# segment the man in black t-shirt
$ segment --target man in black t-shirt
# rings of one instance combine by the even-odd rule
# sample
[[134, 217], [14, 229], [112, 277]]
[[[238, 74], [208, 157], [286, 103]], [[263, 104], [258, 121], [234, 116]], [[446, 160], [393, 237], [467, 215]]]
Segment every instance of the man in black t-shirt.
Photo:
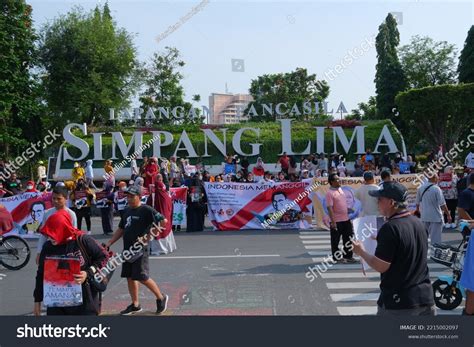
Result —
[[407, 189], [402, 185], [396, 182], [384, 182], [379, 190], [370, 191], [369, 195], [377, 197], [380, 212], [388, 219], [377, 234], [377, 247], [374, 255], [368, 254], [360, 241], [353, 241], [354, 252], [360, 256], [375, 270], [381, 273], [381, 281], [380, 286], [381, 292], [378, 302], [378, 315], [435, 315], [435, 311], [432, 287], [430, 281], [427, 261], [428, 243], [428, 237], [427, 232], [422, 222], [408, 211], [406, 202], [408, 195]]
[[467, 177], [467, 188], [460, 192], [458, 198], [458, 211], [460, 219], [470, 220], [474, 219], [474, 172]]
[[132, 302], [125, 310], [121, 311], [121, 315], [131, 315], [142, 311], [138, 298], [138, 288], [140, 283], [146, 286], [156, 297], [157, 309], [156, 313], [161, 314], [167, 309], [168, 295], [162, 294], [158, 286], [154, 280], [149, 277], [149, 271], [148, 260], [149, 256], [148, 243], [156, 234], [162, 226], [156, 228], [157, 223], [169, 223], [163, 216], [150, 206], [146, 205], [141, 205], [141, 187], [132, 186], [126, 191], [128, 206], [122, 217], [118, 228], [107, 244], [108, 248], [119, 239], [123, 237], [124, 249], [122, 255], [125, 260], [122, 265], [122, 270], [121, 277], [126, 278]]

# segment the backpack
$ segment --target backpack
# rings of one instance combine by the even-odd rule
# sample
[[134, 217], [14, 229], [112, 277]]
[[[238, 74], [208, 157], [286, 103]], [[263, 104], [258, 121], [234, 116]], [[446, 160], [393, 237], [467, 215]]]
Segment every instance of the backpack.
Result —
[[[98, 281], [94, 276], [88, 280], [92, 288], [97, 292], [101, 293], [105, 291], [109, 282], [115, 271], [115, 268], [111, 271], [107, 268], [107, 275], [102, 277], [102, 281]], [[77, 237], [77, 243], [88, 267], [91, 266], [92, 262], [83, 242], [83, 235]], [[99, 245], [99, 246], [104, 252], [107, 256], [107, 263], [113, 254], [111, 252], [107, 252], [103, 247]], [[99, 271], [101, 270], [97, 269]]]

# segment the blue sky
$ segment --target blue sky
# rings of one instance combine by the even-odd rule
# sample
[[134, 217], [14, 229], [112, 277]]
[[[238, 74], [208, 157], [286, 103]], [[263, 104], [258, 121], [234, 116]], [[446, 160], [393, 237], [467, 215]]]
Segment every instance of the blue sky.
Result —
[[[192, 95], [201, 94], [202, 104], [207, 105], [209, 95], [214, 92], [225, 92], [226, 82], [230, 93], [247, 93], [252, 79], [267, 73], [287, 72], [301, 66], [323, 79], [328, 69], [334, 69], [348, 52], [376, 34], [379, 26], [389, 12], [403, 12], [403, 22], [399, 27], [402, 45], [408, 43], [413, 35], [429, 36], [438, 41], [444, 40], [456, 45], [460, 52], [470, 26], [474, 24], [474, 1], [400, 1], [396, 2], [372, 1], [365, 2], [345, 1], [334, 2], [324, 1], [210, 1], [198, 12], [160, 42], [155, 39], [192, 10], [200, 1], [130, 1], [108, 0], [114, 18], [121, 27], [134, 34], [140, 60], [148, 61], [154, 52], [161, 51], [167, 46], [178, 47], [186, 64], [183, 70], [186, 97], [189, 101]], [[375, 46], [367, 50], [357, 54], [350, 65], [340, 71], [329, 83], [331, 90], [328, 100], [330, 108], [336, 109], [341, 100], [349, 110], [376, 93], [374, 81], [376, 58]], [[73, 6], [79, 5], [86, 9], [91, 9], [105, 1], [34, 0], [29, 2], [33, 7], [33, 18], [37, 27], [61, 14], [67, 13]], [[232, 72], [231, 61], [233, 59], [245, 59], [245, 72]]]

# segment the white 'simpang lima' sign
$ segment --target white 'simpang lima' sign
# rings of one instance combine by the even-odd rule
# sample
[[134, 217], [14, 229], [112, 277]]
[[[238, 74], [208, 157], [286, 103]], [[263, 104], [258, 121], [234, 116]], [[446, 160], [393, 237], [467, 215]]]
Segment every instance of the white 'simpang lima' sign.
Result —
[[[222, 133], [222, 141], [212, 129], [201, 129], [204, 141], [204, 150], [201, 154], [197, 152], [185, 130], [180, 134], [172, 155], [191, 158], [206, 157], [211, 157], [208, 151], [209, 143], [213, 144], [223, 157], [227, 155], [227, 143], [230, 142], [235, 153], [242, 156], [259, 156], [263, 143], [250, 143], [250, 150], [244, 151], [242, 147], [241, 138], [244, 133], [253, 134], [257, 140], [260, 134], [260, 128], [254, 127], [245, 127], [245, 123], [231, 137], [226, 128], [217, 129]], [[325, 148], [325, 126], [314, 126], [316, 153], [337, 153], [338, 144], [346, 155], [355, 144], [356, 154], [362, 154], [366, 152], [365, 135], [364, 130], [367, 126], [356, 126], [353, 130], [352, 135], [348, 139], [342, 127], [332, 127], [333, 148]], [[81, 130], [83, 135], [87, 135], [87, 124], [72, 123], [67, 125], [63, 130], [63, 136], [66, 143], [78, 149], [80, 154], [76, 156], [71, 155], [67, 148], [62, 146], [60, 156], [61, 161], [73, 160], [78, 161], [88, 158], [91, 150], [88, 143], [83, 139], [73, 134], [72, 129], [77, 128]], [[111, 132], [112, 140], [112, 159], [125, 158], [134, 152], [139, 148], [143, 148], [143, 135], [146, 131], [135, 131], [127, 144], [121, 132]], [[308, 139], [305, 148], [301, 153], [293, 151], [291, 128], [292, 119], [280, 119], [276, 121], [281, 122], [281, 153], [285, 152], [289, 155], [308, 155], [314, 147], [312, 139]], [[163, 149], [172, 145], [175, 135], [167, 131], [158, 131], [149, 131], [155, 139], [152, 144], [153, 156], [161, 157]], [[380, 153], [381, 148], [390, 153], [398, 152], [399, 150], [387, 125], [384, 125], [372, 153]], [[93, 160], [104, 160], [102, 149], [102, 137], [105, 133], [92, 133], [93, 139]], [[143, 155], [139, 152], [136, 158], [141, 159]]]

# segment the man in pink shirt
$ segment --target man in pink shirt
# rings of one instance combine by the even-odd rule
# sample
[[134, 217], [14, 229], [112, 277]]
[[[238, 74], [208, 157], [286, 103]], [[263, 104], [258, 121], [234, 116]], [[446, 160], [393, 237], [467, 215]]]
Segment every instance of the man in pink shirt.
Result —
[[[354, 236], [353, 227], [348, 215], [348, 209], [345, 195], [341, 187], [340, 179], [337, 174], [331, 174], [328, 178], [328, 183], [330, 184], [330, 188], [326, 195], [326, 202], [329, 214], [330, 220], [331, 249], [334, 262], [349, 263], [353, 263], [357, 262], [353, 257], [351, 238]], [[342, 235], [343, 245], [342, 258], [339, 249], [339, 243]]]

